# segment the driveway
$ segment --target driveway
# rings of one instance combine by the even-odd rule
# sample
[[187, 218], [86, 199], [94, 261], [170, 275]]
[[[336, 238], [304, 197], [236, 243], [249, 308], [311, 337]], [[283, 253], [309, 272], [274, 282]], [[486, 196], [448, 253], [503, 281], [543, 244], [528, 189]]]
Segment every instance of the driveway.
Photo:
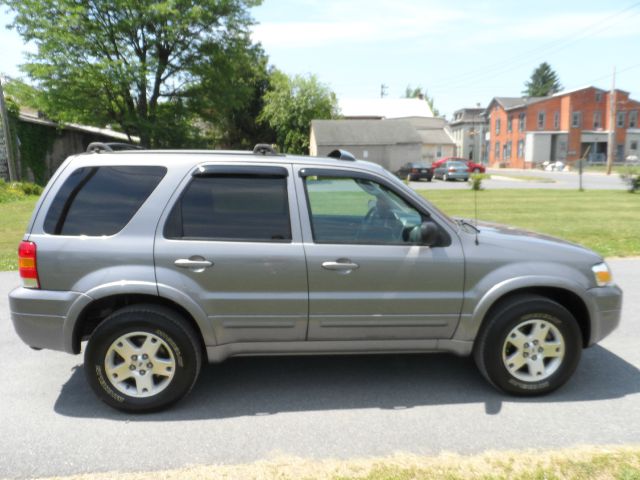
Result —
[[10, 323], [6, 294], [18, 281], [16, 273], [0, 273], [0, 477], [50, 476], [100, 471], [133, 471], [165, 469], [193, 464], [240, 463], [281, 455], [321, 458], [340, 458], [387, 455], [399, 452], [430, 454], [446, 451], [467, 454], [492, 449], [554, 448], [585, 445], [640, 443], [640, 333], [639, 316], [640, 259], [610, 261], [617, 281], [626, 292], [622, 326], [600, 345], [586, 350], [574, 378], [563, 389], [545, 398], [521, 399], [505, 396], [492, 389], [480, 376], [470, 359], [444, 355], [259, 358], [241, 358], [206, 367], [193, 393], [175, 408], [164, 413], [136, 416], [119, 413], [101, 404], [85, 384], [81, 357], [47, 351], [31, 351], [18, 340]]
[[[483, 187], [487, 189], [572, 189], [577, 190], [579, 185], [579, 176], [577, 172], [548, 172], [541, 170], [494, 169], [490, 169], [486, 172], [491, 175], [491, 178], [483, 180]], [[627, 187], [624, 182], [620, 179], [619, 175], [614, 173], [608, 176], [603, 173], [590, 173], [583, 173], [583, 188], [587, 190], [623, 190]], [[411, 187], [415, 189], [469, 189], [469, 183], [459, 181], [445, 182], [435, 179], [431, 182], [411, 182]]]

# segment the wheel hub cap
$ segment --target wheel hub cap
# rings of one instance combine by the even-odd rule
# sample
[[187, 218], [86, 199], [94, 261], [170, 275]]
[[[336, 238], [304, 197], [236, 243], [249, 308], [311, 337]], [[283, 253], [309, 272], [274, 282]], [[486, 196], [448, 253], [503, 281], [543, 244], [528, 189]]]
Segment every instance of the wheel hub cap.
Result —
[[505, 338], [502, 350], [502, 359], [505, 367], [514, 378], [525, 382], [536, 382], [547, 379], [556, 372], [562, 363], [565, 352], [565, 341], [557, 327], [547, 320], [535, 319], [522, 322], [512, 329]]
[[173, 353], [166, 342], [157, 335], [147, 332], [131, 332], [118, 337], [111, 345], [107, 351], [104, 364], [106, 374], [113, 386], [119, 391], [131, 397], [142, 398], [153, 396], [161, 392], [170, 384], [175, 372], [175, 359]]

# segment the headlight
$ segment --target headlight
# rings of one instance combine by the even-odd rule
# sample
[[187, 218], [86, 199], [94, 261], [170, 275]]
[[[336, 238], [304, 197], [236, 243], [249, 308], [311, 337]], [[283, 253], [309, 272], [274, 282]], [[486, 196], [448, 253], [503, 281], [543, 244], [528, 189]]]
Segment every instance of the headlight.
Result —
[[594, 274], [595, 280], [597, 285], [601, 287], [613, 284], [612, 274], [607, 264], [604, 262], [591, 267]]

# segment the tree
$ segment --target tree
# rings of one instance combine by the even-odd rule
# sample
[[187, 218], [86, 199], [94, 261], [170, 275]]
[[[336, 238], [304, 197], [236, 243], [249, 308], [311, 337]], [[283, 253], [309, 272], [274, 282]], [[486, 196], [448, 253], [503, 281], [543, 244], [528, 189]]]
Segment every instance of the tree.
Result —
[[434, 116], [439, 116], [440, 114], [439, 110], [435, 106], [433, 97], [430, 97], [427, 93], [427, 91], [420, 86], [414, 88], [410, 85], [408, 85], [405, 90], [404, 98], [417, 98], [424, 99], [428, 104]]
[[270, 79], [270, 87], [264, 97], [264, 106], [258, 120], [266, 123], [275, 131], [278, 145], [281, 150], [288, 153], [301, 154], [308, 154], [311, 121], [315, 119], [332, 119], [338, 116], [338, 107], [336, 95], [326, 86], [320, 83], [315, 75], [305, 76], [296, 75], [292, 78], [277, 70], [273, 70]]
[[558, 92], [563, 88], [559, 81], [558, 75], [547, 62], [543, 62], [534, 70], [529, 80], [525, 84], [525, 89], [522, 93], [528, 96], [537, 97], [551, 95]]
[[[176, 124], [183, 131], [195, 122], [192, 108], [224, 104], [238, 109], [246, 102], [245, 89], [235, 90], [236, 84], [228, 78], [230, 72], [237, 75], [255, 59], [258, 49], [250, 44], [249, 27], [252, 22], [247, 10], [262, 0], [75, 0], [0, 0], [17, 13], [13, 25], [25, 41], [33, 41], [38, 48], [23, 68], [45, 94], [45, 109], [54, 120], [100, 125], [115, 124], [129, 135], [140, 135], [143, 146], [161, 146], [176, 130]], [[209, 89], [200, 88], [205, 83]], [[210, 99], [204, 102], [203, 95]]]

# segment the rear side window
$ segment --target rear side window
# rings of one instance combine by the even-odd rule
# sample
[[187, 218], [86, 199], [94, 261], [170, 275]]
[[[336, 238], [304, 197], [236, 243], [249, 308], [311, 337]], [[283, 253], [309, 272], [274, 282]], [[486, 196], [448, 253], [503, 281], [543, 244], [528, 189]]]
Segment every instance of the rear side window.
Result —
[[83, 167], [76, 170], [67, 178], [53, 201], [45, 218], [44, 227], [45, 232], [54, 235], [71, 235], [104, 236], [113, 235], [122, 230], [157, 186], [167, 172], [166, 168], [157, 166], [100, 166], [98, 167]]
[[171, 239], [181, 239], [235, 241], [291, 242], [291, 231], [286, 179], [284, 176], [259, 176], [235, 174], [194, 177], [173, 209], [165, 226], [164, 236]]

